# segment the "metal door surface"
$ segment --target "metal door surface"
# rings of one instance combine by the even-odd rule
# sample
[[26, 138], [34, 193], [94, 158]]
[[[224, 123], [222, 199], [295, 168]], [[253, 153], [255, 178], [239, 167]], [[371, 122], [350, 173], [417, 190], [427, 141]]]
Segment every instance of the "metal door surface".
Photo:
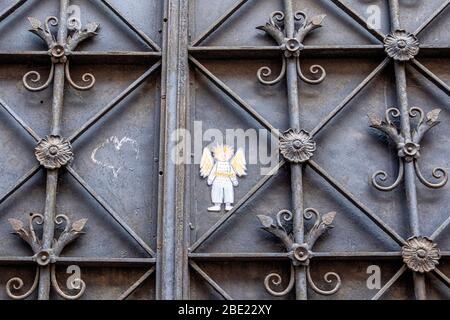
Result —
[[[0, 2], [0, 176], [0, 299], [450, 299], [449, 188], [448, 184], [450, 120], [450, 25], [448, 0], [44, 0], [4, 0]], [[209, 180], [216, 151], [229, 155], [226, 161], [238, 174], [225, 191], [233, 194], [220, 196], [230, 207], [212, 208], [216, 184]], [[241, 172], [234, 167], [240, 158]]]

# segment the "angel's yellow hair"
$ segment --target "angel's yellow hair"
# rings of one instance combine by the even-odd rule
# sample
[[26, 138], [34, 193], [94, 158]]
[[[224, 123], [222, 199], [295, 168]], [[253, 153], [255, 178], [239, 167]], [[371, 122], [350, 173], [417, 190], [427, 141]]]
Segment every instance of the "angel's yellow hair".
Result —
[[221, 144], [222, 145], [218, 145], [212, 149], [213, 154], [216, 159], [221, 159], [228, 160], [232, 158], [234, 154], [234, 148], [230, 146]]

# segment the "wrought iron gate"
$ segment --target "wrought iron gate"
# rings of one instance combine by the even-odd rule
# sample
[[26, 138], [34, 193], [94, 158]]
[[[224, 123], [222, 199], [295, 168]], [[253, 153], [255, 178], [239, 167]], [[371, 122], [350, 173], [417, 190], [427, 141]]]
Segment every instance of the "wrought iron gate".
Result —
[[[133, 299], [274, 299], [446, 299], [450, 298], [448, 212], [449, 120], [449, 0], [420, 1], [384, 0], [174, 0], [130, 1], [96, 0], [10, 0], [0, 3], [0, 77], [2, 192], [0, 203], [0, 298]], [[172, 156], [189, 161], [210, 141], [201, 144], [184, 141], [181, 151], [177, 127], [193, 133], [200, 122], [202, 131], [259, 128], [271, 133], [267, 138], [258, 137], [259, 144], [279, 141], [280, 160], [261, 176], [262, 164], [251, 164], [236, 191], [237, 202], [228, 212], [208, 212], [210, 187], [200, 177], [198, 164], [177, 165]], [[380, 273], [380, 288], [372, 279]]]

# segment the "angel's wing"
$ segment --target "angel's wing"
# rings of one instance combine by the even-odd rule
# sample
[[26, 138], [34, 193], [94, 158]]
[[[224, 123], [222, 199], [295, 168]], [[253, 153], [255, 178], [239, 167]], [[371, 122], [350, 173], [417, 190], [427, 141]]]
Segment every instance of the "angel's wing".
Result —
[[239, 148], [232, 160], [231, 161], [231, 165], [234, 170], [238, 176], [242, 176], [246, 175], [246, 164], [245, 155], [242, 149], [243, 148]]
[[200, 174], [202, 178], [207, 178], [210, 173], [214, 165], [214, 160], [212, 156], [211, 152], [206, 146], [203, 150], [203, 152], [202, 157], [200, 163]]

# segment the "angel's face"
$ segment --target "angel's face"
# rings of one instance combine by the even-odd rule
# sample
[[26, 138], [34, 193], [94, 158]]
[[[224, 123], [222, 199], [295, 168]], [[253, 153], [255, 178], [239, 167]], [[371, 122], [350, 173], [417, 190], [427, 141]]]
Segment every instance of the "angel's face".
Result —
[[213, 149], [214, 157], [217, 161], [224, 161], [222, 162], [228, 161], [233, 157], [234, 153], [233, 148], [229, 146], [225, 145], [220, 145]]

